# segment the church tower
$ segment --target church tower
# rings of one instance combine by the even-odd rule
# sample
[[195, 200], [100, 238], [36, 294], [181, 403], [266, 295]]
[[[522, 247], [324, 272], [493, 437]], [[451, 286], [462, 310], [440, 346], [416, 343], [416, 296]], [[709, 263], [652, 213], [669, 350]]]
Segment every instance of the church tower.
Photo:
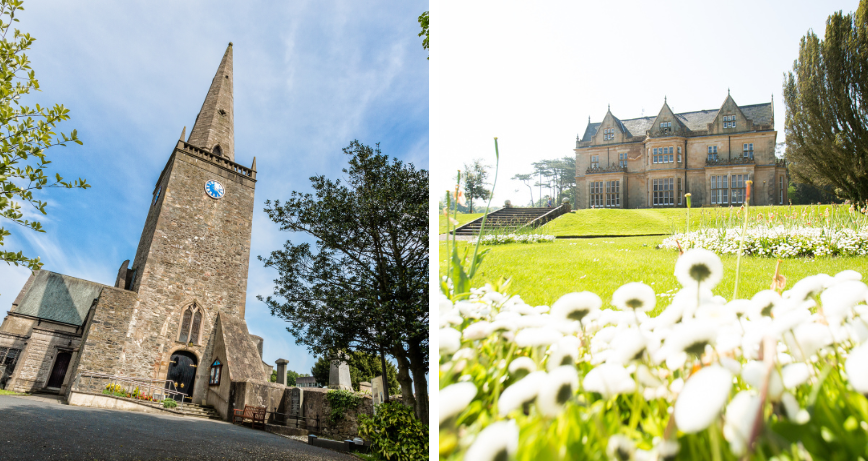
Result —
[[[187, 140], [182, 132], [154, 186], [147, 216], [136, 253], [131, 266], [126, 260], [119, 270], [114, 289], [104, 289], [92, 310], [92, 321], [85, 336], [78, 370], [174, 382], [197, 403], [206, 399], [209, 388], [209, 369], [215, 349], [240, 351], [255, 378], [266, 371], [261, 360], [261, 340], [248, 334], [244, 319], [256, 174], [254, 157], [250, 168], [236, 162], [234, 144], [232, 43], [228, 45]], [[221, 362], [229, 361], [227, 357], [218, 357]]]

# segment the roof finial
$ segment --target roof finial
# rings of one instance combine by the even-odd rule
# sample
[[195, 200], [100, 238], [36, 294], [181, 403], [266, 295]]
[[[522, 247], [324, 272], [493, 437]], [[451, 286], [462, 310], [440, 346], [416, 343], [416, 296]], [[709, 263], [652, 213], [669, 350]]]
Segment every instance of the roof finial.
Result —
[[588, 121], [589, 125], [591, 122], [591, 118], [589, 114]]
[[180, 141], [185, 141], [186, 127], [185, 125], [180, 136]]
[[728, 90], [728, 97], [730, 94], [730, 89], [729, 86], [727, 92]]
[[610, 104], [608, 104], [608, 111], [610, 111]]
[[667, 102], [667, 97], [668, 96], [664, 95], [664, 104], [668, 103]]

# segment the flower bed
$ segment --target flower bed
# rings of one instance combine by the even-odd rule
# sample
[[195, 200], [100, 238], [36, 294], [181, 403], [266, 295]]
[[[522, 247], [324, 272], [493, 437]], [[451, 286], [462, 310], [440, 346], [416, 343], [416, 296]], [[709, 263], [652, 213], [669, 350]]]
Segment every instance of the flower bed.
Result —
[[[495, 245], [513, 243], [539, 243], [554, 242], [556, 237], [552, 235], [530, 234], [521, 234], [509, 233], [511, 234], [488, 235], [484, 235], [480, 243], [484, 245]], [[478, 238], [472, 241], [471, 244], [476, 244]]]
[[[868, 255], [868, 231], [857, 232], [850, 229], [836, 229], [809, 227], [794, 227], [776, 226], [772, 227], [754, 226], [747, 229], [744, 240], [744, 254], [783, 258], [794, 257], [833, 256], [861, 256]], [[677, 234], [664, 239], [659, 248], [677, 249], [679, 243], [683, 249], [694, 248], [704, 248], [719, 254], [737, 254], [741, 229], [706, 228], [694, 232]]]
[[823, 274], [805, 278], [783, 293], [766, 289], [749, 298], [728, 301], [710, 292], [723, 277], [720, 258], [708, 250], [694, 249], [679, 257], [674, 273], [683, 287], [656, 318], [647, 315], [657, 304], [653, 288], [640, 282], [619, 287], [605, 310], [602, 299], [590, 292], [568, 293], [550, 306], [531, 306], [490, 286], [472, 290], [470, 296], [443, 295], [439, 306], [440, 460], [677, 459], [864, 459], [868, 442], [868, 308], [868, 288], [855, 271], [844, 271], [833, 277]]

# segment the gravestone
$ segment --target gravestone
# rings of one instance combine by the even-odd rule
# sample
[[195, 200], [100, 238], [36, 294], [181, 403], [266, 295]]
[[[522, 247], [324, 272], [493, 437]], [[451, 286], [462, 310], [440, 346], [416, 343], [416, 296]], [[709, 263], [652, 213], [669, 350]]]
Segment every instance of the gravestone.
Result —
[[304, 413], [303, 398], [304, 394], [302, 389], [296, 387], [290, 388], [290, 414], [291, 414], [297, 417], [302, 417]]
[[374, 413], [376, 414], [377, 410], [377, 406], [383, 403], [385, 395], [384, 396], [383, 381], [382, 376], [378, 376], [373, 379], [372, 386], [372, 395], [373, 399]]
[[372, 386], [370, 382], [360, 382], [359, 387], [359, 393], [371, 395], [372, 393]]
[[342, 360], [346, 357], [342, 355], [337, 358], [332, 360], [330, 365], [329, 382], [329, 389], [348, 390], [352, 391], [352, 388], [349, 367], [345, 360]]
[[286, 360], [281, 358], [276, 361], [277, 368], [276, 377], [276, 382], [279, 384], [286, 385], [286, 380], [287, 376], [286, 371], [286, 366], [289, 362]]

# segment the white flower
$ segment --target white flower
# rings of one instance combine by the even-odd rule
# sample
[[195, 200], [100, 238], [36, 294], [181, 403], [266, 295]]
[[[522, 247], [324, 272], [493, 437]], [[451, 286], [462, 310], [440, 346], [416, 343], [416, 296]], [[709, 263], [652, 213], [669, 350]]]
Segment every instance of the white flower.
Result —
[[868, 287], [860, 281], [854, 281], [843, 281], [825, 290], [821, 295], [821, 300], [824, 312], [827, 316], [841, 318], [845, 317], [854, 306], [866, 300], [866, 294], [868, 294]]
[[621, 393], [629, 393], [636, 390], [636, 386], [634, 381], [624, 367], [620, 365], [607, 363], [593, 368], [584, 378], [582, 385], [586, 391], [600, 393], [606, 400]]
[[790, 351], [797, 359], [802, 361], [807, 360], [822, 348], [831, 344], [833, 339], [828, 326], [807, 322], [801, 324], [793, 329], [792, 335], [787, 334], [783, 336]]
[[536, 363], [528, 357], [523, 356], [512, 360], [509, 365], [508, 370], [510, 374], [515, 377], [520, 377], [533, 372], [537, 371]]
[[[762, 362], [754, 361], [750, 361], [744, 367], [742, 371], [742, 379], [749, 385], [758, 391], [762, 388], [763, 382], [765, 378], [766, 368]], [[770, 372], [767, 395], [771, 401], [779, 401], [784, 391], [784, 385], [781, 376], [775, 368], [772, 368]]]
[[652, 357], [657, 364], [661, 363], [673, 354], [683, 352], [697, 356], [701, 356], [707, 345], [714, 345], [718, 334], [718, 327], [717, 323], [711, 320], [706, 319], [702, 320], [693, 320], [681, 322], [674, 327], [672, 332], [668, 335], [664, 344]]
[[628, 461], [634, 458], [635, 449], [635, 443], [627, 437], [622, 435], [614, 435], [609, 438], [607, 446], [606, 452], [610, 459], [621, 461]]
[[723, 429], [723, 433], [726, 440], [729, 441], [731, 450], [734, 455], [740, 457], [744, 455], [748, 446], [756, 417], [759, 410], [761, 401], [759, 396], [750, 391], [740, 391], [726, 407], [725, 418], [725, 423]]
[[705, 429], [711, 424], [723, 408], [728, 398], [732, 385], [732, 374], [727, 370], [717, 365], [711, 365], [700, 370], [691, 376], [685, 384], [675, 404], [674, 415], [678, 428], [685, 433], [695, 433]]
[[564, 405], [573, 395], [576, 391], [579, 385], [578, 376], [576, 370], [573, 366], [563, 366], [555, 369], [546, 376], [537, 396], [537, 406], [542, 414], [548, 416], [556, 416], [562, 409]]
[[650, 311], [655, 307], [656, 301], [656, 296], [654, 290], [649, 286], [640, 282], [631, 282], [620, 287], [613, 293], [612, 302], [613, 305], [622, 310]]
[[539, 328], [525, 328], [519, 331], [516, 335], [514, 341], [519, 347], [538, 346], [547, 346], [555, 343], [564, 335], [553, 327], [541, 327]]
[[501, 421], [490, 424], [479, 433], [473, 443], [464, 455], [464, 461], [491, 461], [511, 459], [517, 451], [518, 447], [518, 443], [519, 431], [515, 421]]
[[797, 424], [806, 424], [810, 419], [810, 414], [799, 406], [798, 402], [792, 394], [785, 392], [782, 397], [782, 403], [787, 415], [787, 417]]
[[458, 414], [466, 408], [477, 394], [477, 388], [473, 383], [467, 382], [462, 382], [450, 385], [440, 390], [439, 395], [439, 424]]
[[580, 346], [580, 342], [578, 338], [574, 336], [566, 336], [562, 338], [551, 348], [547, 362], [547, 370], [550, 371], [560, 366], [574, 366], [578, 358], [578, 351]]
[[820, 274], [812, 276], [806, 277], [799, 281], [789, 290], [785, 293], [785, 297], [791, 298], [798, 301], [801, 301], [820, 294], [823, 291], [825, 282], [828, 275], [824, 274]]
[[809, 368], [807, 364], [800, 362], [792, 363], [783, 367], [781, 371], [784, 388], [791, 389], [807, 382], [810, 377]]
[[581, 321], [589, 314], [594, 311], [599, 310], [602, 304], [600, 297], [593, 293], [585, 291], [579, 292], [569, 293], [561, 297], [552, 305], [551, 312], [552, 317], [563, 320]]
[[647, 340], [641, 331], [635, 328], [626, 328], [620, 332], [612, 342], [613, 348], [613, 353], [609, 357], [607, 362], [625, 365], [634, 360], [640, 359], [647, 346]]
[[850, 353], [845, 363], [845, 368], [849, 382], [857, 391], [863, 394], [868, 394], [868, 343], [855, 347]]
[[463, 334], [464, 340], [469, 341], [481, 339], [488, 337], [492, 332], [491, 323], [484, 321], [478, 321], [470, 325], [463, 330]]
[[723, 267], [719, 257], [711, 251], [699, 248], [694, 248], [687, 251], [682, 255], [678, 259], [675, 266], [674, 273], [679, 282], [685, 287], [698, 287], [713, 289], [721, 280], [723, 273]]
[[452, 354], [460, 348], [461, 333], [452, 328], [444, 328], [440, 329], [439, 338], [439, 352], [442, 354]]
[[781, 296], [776, 292], [772, 290], [764, 290], [755, 294], [751, 300], [754, 304], [753, 309], [748, 313], [748, 317], [753, 321], [762, 316], [770, 316], [773, 308], [781, 301]]
[[858, 272], [853, 270], [843, 270], [835, 275], [834, 278], [835, 280], [840, 282], [848, 280], [861, 281], [863, 276]]
[[498, 405], [499, 413], [502, 417], [525, 404], [533, 402], [536, 398], [544, 382], [546, 381], [547, 373], [543, 371], [535, 371], [506, 388], [498, 398]]

